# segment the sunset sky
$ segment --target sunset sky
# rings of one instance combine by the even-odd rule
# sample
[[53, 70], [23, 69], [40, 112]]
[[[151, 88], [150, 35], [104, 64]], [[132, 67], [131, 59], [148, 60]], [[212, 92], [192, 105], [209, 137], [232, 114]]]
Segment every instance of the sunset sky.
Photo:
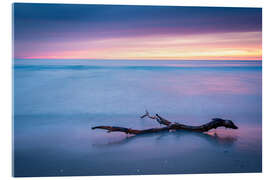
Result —
[[14, 58], [19, 59], [129, 59], [184, 60], [261, 60], [262, 52], [262, 12], [261, 8], [233, 8], [181, 7], [143, 6], [91, 5], [37, 4], [24, 4], [16, 3], [14, 6]]

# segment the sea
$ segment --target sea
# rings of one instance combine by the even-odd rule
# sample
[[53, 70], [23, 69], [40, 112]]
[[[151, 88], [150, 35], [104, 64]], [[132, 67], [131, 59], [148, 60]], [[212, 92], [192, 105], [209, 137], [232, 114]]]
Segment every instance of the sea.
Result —
[[[22, 59], [14, 59], [13, 64], [13, 177], [69, 176], [129, 175], [164, 174], [223, 173], [239, 173], [262, 172], [262, 61], [252, 61], [198, 60], [194, 61], [174, 60], [88, 60], [72, 59], [68, 60]], [[158, 114], [171, 121], [189, 125], [199, 125], [209, 122], [213, 118], [231, 119], [240, 129], [227, 129], [222, 127], [203, 133], [181, 131], [157, 133], [135, 136], [117, 132], [109, 132], [99, 129], [91, 130], [92, 127], [101, 125], [118, 126], [135, 129], [143, 129], [164, 127], [154, 120], [140, 117], [146, 110], [152, 115]]]

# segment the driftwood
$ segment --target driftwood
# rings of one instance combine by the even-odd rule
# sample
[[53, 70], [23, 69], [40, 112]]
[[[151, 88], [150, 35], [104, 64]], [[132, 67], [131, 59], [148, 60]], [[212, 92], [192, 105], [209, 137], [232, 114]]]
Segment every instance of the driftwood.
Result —
[[212, 129], [215, 129], [219, 127], [222, 127], [234, 129], [238, 129], [238, 128], [231, 120], [227, 120], [219, 118], [214, 118], [209, 122], [205, 124], [198, 126], [191, 126], [182, 124], [175, 122], [173, 123], [157, 114], [155, 116], [151, 116], [147, 110], [146, 109], [146, 113], [142, 116], [140, 117], [143, 118], [148, 117], [148, 118], [156, 120], [159, 124], [164, 125], [166, 126], [164, 127], [158, 128], [154, 128], [142, 130], [139, 130], [128, 128], [113, 126], [98, 126], [92, 127], [93, 131], [95, 129], [103, 129], [108, 131], [106, 132], [113, 132], [117, 131], [118, 132], [123, 132], [127, 134], [133, 134], [135, 135], [153, 133], [162, 132], [174, 130], [182, 130], [198, 132], [206, 132]]

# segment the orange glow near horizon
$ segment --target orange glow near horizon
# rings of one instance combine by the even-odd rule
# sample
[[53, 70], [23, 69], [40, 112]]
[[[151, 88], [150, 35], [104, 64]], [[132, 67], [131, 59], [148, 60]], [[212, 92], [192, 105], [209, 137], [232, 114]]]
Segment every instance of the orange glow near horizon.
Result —
[[151, 35], [135, 37], [127, 37], [95, 39], [89, 39], [68, 41], [56, 42], [52, 44], [44, 42], [36, 49], [31, 52], [31, 56], [21, 56], [19, 55], [14, 58], [29, 59], [127, 59], [134, 59], [141, 60], [139, 59], [172, 60], [262, 60], [262, 32], [235, 32], [231, 33], [225, 32], [227, 33], [217, 33], [185, 35]]

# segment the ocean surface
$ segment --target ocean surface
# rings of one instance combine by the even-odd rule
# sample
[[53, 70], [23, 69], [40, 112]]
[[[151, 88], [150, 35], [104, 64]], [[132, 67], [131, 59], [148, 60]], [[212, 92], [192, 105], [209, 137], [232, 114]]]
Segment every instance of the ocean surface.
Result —
[[[59, 176], [112, 175], [208, 173], [228, 173], [261, 172], [262, 168], [262, 65], [261, 61], [164, 61], [84, 60], [24, 60], [14, 59], [13, 82], [13, 141], [13, 174], [18, 177], [27, 176]], [[235, 130], [220, 128], [206, 133], [182, 132], [172, 132], [133, 136], [117, 132], [108, 133], [103, 130], [91, 130], [92, 126], [105, 125], [120, 126], [137, 129], [161, 127], [158, 123], [150, 119], [139, 119], [146, 109], [152, 114], [157, 113], [173, 122], [177, 122], [192, 125], [200, 125], [207, 122], [216, 117], [232, 120], [240, 129]]]

